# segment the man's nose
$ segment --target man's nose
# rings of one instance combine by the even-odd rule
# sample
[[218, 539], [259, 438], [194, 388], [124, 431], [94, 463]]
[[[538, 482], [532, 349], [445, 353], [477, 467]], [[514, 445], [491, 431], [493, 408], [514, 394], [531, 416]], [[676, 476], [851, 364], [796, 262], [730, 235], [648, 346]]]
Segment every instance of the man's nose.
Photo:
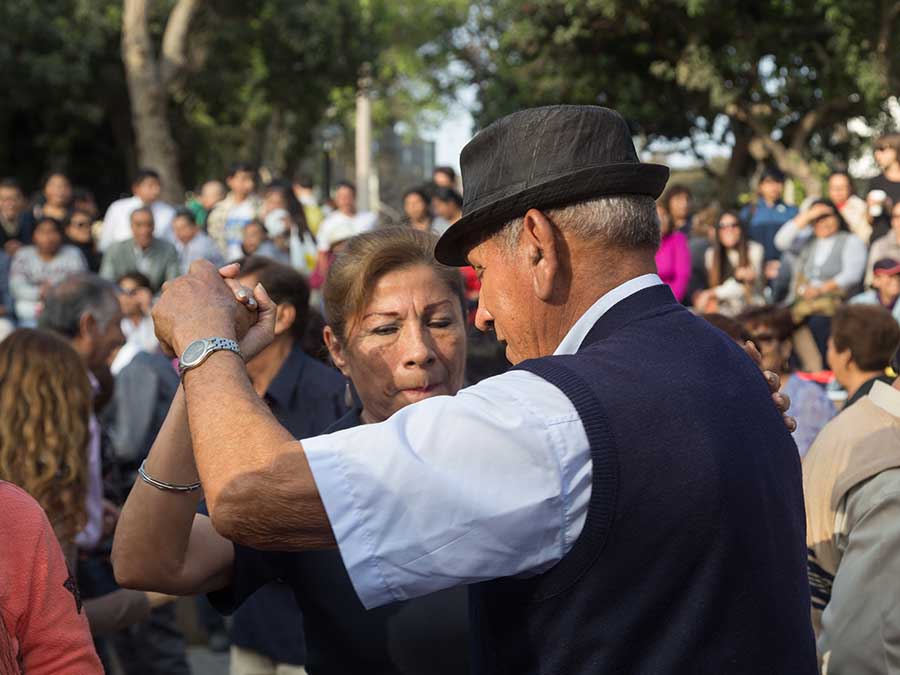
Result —
[[494, 318], [484, 305], [481, 298], [479, 297], [478, 305], [476, 310], [475, 319], [475, 324], [478, 329], [483, 332], [490, 332], [494, 330]]

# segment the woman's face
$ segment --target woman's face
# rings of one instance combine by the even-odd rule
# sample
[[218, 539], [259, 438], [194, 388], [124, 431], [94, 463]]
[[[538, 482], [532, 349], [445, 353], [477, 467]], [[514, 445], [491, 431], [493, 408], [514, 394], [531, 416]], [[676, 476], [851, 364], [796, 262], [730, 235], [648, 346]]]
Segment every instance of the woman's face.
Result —
[[348, 323], [346, 340], [339, 341], [328, 326], [325, 330], [325, 337], [334, 362], [353, 383], [363, 404], [363, 415], [366, 422], [382, 421], [409, 404], [439, 395], [453, 395], [462, 387], [465, 367], [466, 327], [459, 299], [429, 266], [417, 265], [385, 274], [376, 283], [369, 302], [358, 317]]
[[891, 226], [893, 230], [897, 235], [900, 239], [900, 202], [891, 208]]
[[62, 237], [56, 226], [52, 222], [45, 221], [38, 224], [33, 233], [33, 242], [39, 253], [43, 255], [55, 255], [60, 249], [62, 242]]
[[44, 188], [44, 194], [48, 203], [54, 206], [63, 206], [67, 204], [71, 198], [72, 191], [70, 182], [66, 177], [60, 174], [53, 174], [47, 181]]
[[741, 239], [741, 231], [739, 222], [737, 218], [730, 214], [725, 214], [720, 219], [717, 226], [717, 230], [719, 241], [725, 248], [732, 248], [738, 245]]
[[835, 234], [839, 229], [839, 221], [834, 211], [829, 208], [825, 208], [820, 216], [819, 214], [813, 222], [813, 227], [814, 233], [817, 238], [826, 238]]
[[418, 193], [411, 193], [404, 198], [404, 210], [408, 218], [416, 221], [425, 219], [427, 216], [427, 204]]
[[79, 213], [75, 213], [71, 217], [66, 229], [66, 234], [71, 240], [82, 244], [89, 243], [92, 237], [91, 230], [92, 224], [92, 220], [87, 214]]

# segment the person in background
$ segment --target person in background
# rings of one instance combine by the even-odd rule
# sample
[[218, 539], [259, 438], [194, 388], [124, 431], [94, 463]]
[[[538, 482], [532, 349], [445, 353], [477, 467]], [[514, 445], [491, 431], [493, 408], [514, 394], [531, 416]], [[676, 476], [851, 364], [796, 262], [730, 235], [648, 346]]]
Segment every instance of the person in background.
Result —
[[237, 162], [230, 166], [226, 175], [226, 184], [229, 191], [227, 195], [209, 214], [207, 221], [207, 232], [219, 247], [221, 252], [226, 260], [234, 260], [242, 256], [241, 245], [243, 241], [243, 233], [245, 225], [259, 216], [261, 201], [255, 193], [257, 181], [257, 173], [253, 166], [244, 162]]
[[434, 185], [440, 188], [447, 188], [458, 189], [456, 172], [451, 166], [438, 166], [434, 168], [432, 175], [432, 181]]
[[30, 244], [33, 232], [38, 220], [44, 216], [49, 216], [64, 223], [72, 206], [72, 185], [67, 175], [61, 172], [55, 171], [46, 174], [41, 183], [41, 191], [31, 208], [23, 214], [20, 240], [24, 244]]
[[298, 174], [294, 179], [292, 183], [292, 189], [296, 198], [302, 206], [309, 231], [316, 237], [319, 227], [324, 217], [322, 210], [315, 195], [314, 188], [314, 182], [311, 176], [307, 174]]
[[733, 211], [726, 211], [719, 218], [716, 228], [716, 237], [712, 246], [704, 253], [709, 289], [698, 294], [695, 301], [695, 308], [702, 313], [717, 312], [734, 317], [749, 306], [763, 304], [762, 288], [764, 279], [763, 270], [763, 246], [749, 239], [737, 213]]
[[898, 323], [900, 323], [900, 278], [900, 260], [893, 258], [882, 258], [875, 262], [873, 268], [873, 275], [870, 289], [859, 294], [850, 299], [850, 304], [879, 305], [889, 311]]
[[890, 215], [893, 205], [890, 199], [883, 190], [872, 190], [866, 195], [867, 213], [867, 221], [872, 229], [872, 233], [870, 237], [870, 246], [879, 239], [888, 234], [891, 230], [891, 224]]
[[9, 273], [11, 261], [10, 257], [0, 248], [0, 342], [15, 329], [15, 323], [14, 304], [12, 296], [9, 289]]
[[242, 251], [245, 257], [255, 256], [264, 257], [277, 262], [287, 262], [287, 258], [275, 245], [268, 237], [267, 229], [264, 224], [257, 220], [246, 224], [244, 228]]
[[858, 237], [868, 246], [872, 233], [872, 228], [867, 217], [868, 208], [866, 202], [855, 194], [851, 178], [846, 171], [835, 171], [829, 176], [827, 184], [827, 197], [836, 207], [847, 223], [850, 231]]
[[64, 224], [64, 231], [66, 243], [80, 250], [86, 261], [90, 272], [99, 273], [102, 257], [97, 248], [93, 237], [92, 228], [94, 221], [90, 212], [74, 207]]
[[153, 292], [158, 293], [164, 283], [179, 276], [181, 272], [178, 253], [174, 245], [168, 241], [158, 238], [154, 234], [155, 229], [153, 211], [148, 207], [140, 207], [131, 212], [131, 222], [132, 238], [112, 245], [104, 254], [100, 272], [101, 277], [114, 281], [131, 272], [140, 272], [148, 278]]
[[8, 255], [12, 256], [23, 245], [22, 238], [22, 227], [27, 205], [19, 182], [13, 178], [2, 178], [0, 182], [0, 244]]
[[883, 190], [895, 205], [900, 204], [900, 133], [890, 133], [882, 136], [874, 142], [874, 153], [875, 161], [883, 173], [870, 180], [868, 190]]
[[36, 326], [47, 290], [56, 283], [71, 275], [87, 271], [87, 263], [81, 252], [73, 246], [65, 244], [62, 223], [50, 216], [43, 216], [37, 222], [32, 238], [33, 244], [20, 248], [12, 259], [9, 277], [9, 287], [15, 306], [15, 312], [21, 326]]
[[692, 193], [689, 187], [682, 185], [676, 185], [667, 189], [662, 200], [672, 220], [674, 230], [682, 231], [686, 236], [690, 236], [691, 232], [693, 216], [693, 200]]
[[186, 208], [193, 214], [195, 222], [201, 229], [205, 230], [208, 216], [211, 211], [222, 201], [226, 198], [226, 190], [225, 185], [220, 181], [216, 180], [212, 180], [204, 183], [201, 187], [198, 195], [189, 201]]
[[879, 260], [890, 258], [900, 261], [900, 202], [890, 206], [887, 212], [889, 219], [891, 230], [872, 242], [869, 252], [867, 269], [864, 282], [869, 285], [873, 282], [874, 263]]
[[317, 258], [316, 239], [307, 224], [304, 206], [298, 201], [289, 182], [282, 180], [273, 180], [265, 187], [261, 215], [268, 236], [279, 252], [277, 260], [287, 263], [307, 275], [314, 269]]
[[763, 245], [765, 257], [765, 277], [772, 286], [777, 296], [781, 294], [783, 286], [787, 285], [788, 279], [784, 276], [778, 277], [781, 270], [781, 254], [775, 244], [775, 235], [784, 224], [798, 214], [798, 208], [784, 204], [783, 198], [785, 176], [778, 168], [768, 167], [761, 176], [757, 188], [757, 199], [743, 208], [740, 213], [740, 219], [747, 225], [749, 238]]
[[797, 419], [797, 429], [792, 433], [801, 458], [805, 455], [817, 434], [836, 413], [834, 406], [823, 388], [816, 383], [799, 378], [791, 369], [793, 323], [789, 310], [768, 306], [748, 308], [737, 318], [748, 332], [762, 355], [762, 368], [776, 373], [781, 381], [781, 392], [789, 397], [791, 404], [791, 414]]
[[119, 293], [119, 298], [123, 316], [121, 324], [122, 331], [126, 338], [126, 342], [118, 352], [110, 365], [111, 374], [115, 377], [140, 353], [157, 353], [159, 348], [150, 314], [153, 296], [149, 279], [139, 272], [128, 272], [116, 281]]
[[208, 260], [217, 266], [222, 266], [224, 262], [221, 252], [211, 237], [202, 231], [196, 220], [193, 212], [187, 209], [178, 209], [173, 218], [172, 225], [173, 241], [179, 258], [180, 272], [184, 275], [195, 260], [203, 259]]
[[657, 215], [659, 222], [661, 234], [661, 241], [655, 257], [658, 273], [663, 282], [669, 286], [678, 301], [682, 302], [686, 295], [691, 273], [691, 267], [690, 252], [685, 233], [673, 229], [671, 216], [661, 201], [657, 206]]
[[790, 294], [788, 298], [796, 327], [806, 325], [811, 332], [821, 357], [825, 357], [831, 318], [839, 305], [860, 290], [864, 277], [867, 253], [865, 244], [856, 236], [849, 232], [849, 227], [833, 203], [826, 199], [815, 199], [808, 208], [778, 231], [778, 245], [784, 249], [799, 247], [800, 252], [796, 259]]
[[48, 518], [37, 502], [23, 490], [8, 482], [0, 481], [0, 672], [9, 674], [54, 675], [61, 673], [78, 673], [82, 675], [101, 675], [104, 671], [95, 651], [85, 614], [77, 593], [77, 588]]
[[431, 204], [435, 214], [451, 225], [462, 217], [462, 213], [463, 199], [461, 194], [453, 188], [439, 188], [433, 193]]
[[158, 172], [148, 168], [141, 168], [135, 175], [132, 185], [132, 196], [117, 200], [109, 206], [104, 219], [98, 248], [105, 253], [114, 244], [128, 240], [132, 238], [131, 216], [136, 209], [143, 208], [151, 212], [155, 227], [154, 234], [158, 239], [171, 238], [171, 222], [175, 212], [173, 207], [160, 200], [162, 185]]
[[[161, 584], [191, 593], [190, 584], [206, 581], [212, 603], [224, 611], [240, 613], [259, 596], [257, 589], [279, 577], [287, 582], [304, 614], [308, 670], [311, 674], [378, 673], [382, 675], [464, 675], [468, 671], [466, 638], [468, 621], [465, 589], [459, 588], [367, 611], [355, 593], [338, 550], [297, 553], [266, 552], [232, 544], [215, 533], [206, 516], [195, 516], [189, 532], [176, 532], [176, 536], [189, 546], [176, 578], [166, 575], [169, 564], [156, 550], [148, 556], [147, 542], [156, 537], [140, 514], [150, 509], [187, 515], [188, 509], [176, 495], [164, 495], [138, 483], [125, 509], [115, 541], [116, 573], [147, 587]], [[346, 251], [335, 258], [326, 287], [326, 313], [331, 321], [325, 333], [331, 356], [347, 379], [336, 377], [337, 392], [343, 392], [346, 380], [356, 388], [361, 404], [328, 428], [330, 432], [380, 422], [415, 400], [455, 393], [463, 384], [467, 334], [461, 302], [461, 284], [456, 270], [438, 264], [433, 257], [434, 235], [403, 228], [390, 228], [365, 234], [348, 241]], [[194, 471], [188, 437], [176, 445], [174, 437], [164, 431], [148, 462], [148, 470], [165, 470], [172, 480], [185, 478], [184, 470]], [[281, 326], [290, 317], [289, 312], [277, 321], [275, 343], [248, 362], [255, 389], [261, 393], [279, 361], [269, 351], [287, 349]], [[297, 406], [320, 406], [326, 391], [297, 398]], [[260, 273], [241, 278], [241, 284], [252, 287], [259, 278], [267, 290], [275, 286]], [[189, 545], [188, 538], [219, 554], [218, 560]], [[266, 396], [277, 418], [284, 407], [271, 400], [275, 382]], [[408, 388], [427, 381], [431, 391], [415, 392]], [[289, 645], [298, 638], [294, 623], [294, 635], [277, 632]], [[248, 259], [241, 270], [244, 275], [258, 263]], [[315, 365], [304, 355], [305, 370]], [[282, 315], [283, 301], [273, 296]], [[291, 357], [301, 352], [295, 344]], [[181, 516], [174, 521], [189, 524]], [[274, 672], [260, 667], [258, 673]], [[302, 407], [293, 415], [300, 419]]]
[[[900, 574], [900, 445], [897, 434], [900, 422], [900, 379], [892, 385], [876, 381], [868, 393], [824, 427], [802, 463], [804, 500], [806, 507], [809, 584], [812, 592], [811, 615], [822, 673], [896, 673], [900, 648], [900, 593], [896, 580]], [[900, 368], [895, 356], [892, 368]]]
[[337, 184], [334, 197], [336, 209], [325, 218], [321, 224], [317, 238], [318, 258], [315, 273], [323, 278], [327, 273], [331, 258], [329, 254], [333, 245], [350, 237], [373, 229], [376, 225], [377, 215], [369, 212], [357, 212], [356, 203], [356, 188], [351, 182], [343, 181]]
[[692, 219], [691, 231], [688, 240], [691, 262], [691, 276], [683, 303], [687, 306], [693, 306], [697, 294], [709, 288], [709, 284], [706, 263], [706, 252], [710, 247], [715, 234], [721, 208], [717, 201], [696, 212]]
[[424, 188], [411, 188], [404, 193], [403, 206], [405, 216], [404, 221], [405, 225], [421, 231], [432, 232], [440, 235], [451, 225], [441, 217], [436, 217], [432, 212], [430, 198]]
[[83, 187], [74, 187], [72, 195], [72, 210], [82, 210], [88, 213], [93, 221], [97, 218], [99, 211], [95, 197], [92, 191]]
[[[88, 454], [92, 397], [91, 385], [78, 354], [61, 338], [50, 332], [19, 328], [0, 345], [0, 399], [4, 412], [3, 430], [0, 436], [0, 479], [17, 485], [36, 499], [46, 513], [71, 570], [76, 569], [77, 555], [75, 538], [86, 522], [85, 503], [88, 480]], [[85, 600], [84, 607], [93, 635], [102, 636], [147, 618], [157, 598], [129, 590], [121, 589], [103, 597]], [[53, 425], [44, 424], [47, 419], [53, 420]]]
[[867, 395], [876, 381], [882, 381], [890, 385], [894, 379], [886, 374], [892, 357], [900, 345], [900, 326], [887, 310], [878, 306], [847, 305], [840, 308], [835, 315], [828, 345], [827, 362], [839, 384], [846, 390], [848, 397], [843, 410]]

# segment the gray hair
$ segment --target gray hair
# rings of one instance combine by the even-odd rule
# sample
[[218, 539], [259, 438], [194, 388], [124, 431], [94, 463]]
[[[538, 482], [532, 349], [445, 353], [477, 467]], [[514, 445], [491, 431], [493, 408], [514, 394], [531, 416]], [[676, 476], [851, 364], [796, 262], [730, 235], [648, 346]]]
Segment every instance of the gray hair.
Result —
[[[646, 195], [615, 195], [597, 198], [562, 207], [542, 211], [562, 231], [568, 232], [583, 240], [601, 240], [609, 246], [626, 249], [657, 249], [660, 241], [660, 230], [654, 198]], [[516, 250], [525, 217], [519, 217], [507, 223], [498, 233], [505, 248], [509, 252]]]
[[79, 324], [83, 314], [90, 314], [103, 331], [119, 312], [120, 308], [115, 285], [93, 274], [79, 274], [68, 277], [50, 289], [45, 298], [44, 307], [39, 320], [39, 327], [51, 330], [73, 339], [79, 335]]

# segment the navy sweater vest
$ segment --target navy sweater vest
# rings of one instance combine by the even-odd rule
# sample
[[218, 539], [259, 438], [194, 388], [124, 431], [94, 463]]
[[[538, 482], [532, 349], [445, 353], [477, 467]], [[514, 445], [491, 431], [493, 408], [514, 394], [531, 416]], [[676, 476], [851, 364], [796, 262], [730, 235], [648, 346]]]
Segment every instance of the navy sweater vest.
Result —
[[798, 450], [775, 408], [760, 371], [730, 338], [678, 305], [667, 286], [658, 286], [640, 291], [614, 306], [592, 329], [576, 355], [536, 359], [518, 365], [556, 385], [570, 398], [582, 419], [591, 447], [593, 467], [592, 492], [584, 529], [570, 552], [548, 572], [533, 578], [500, 579], [471, 587], [471, 603], [477, 672], [495, 674], [581, 675], [598, 673], [809, 674], [817, 672], [806, 565], [805, 520]]

